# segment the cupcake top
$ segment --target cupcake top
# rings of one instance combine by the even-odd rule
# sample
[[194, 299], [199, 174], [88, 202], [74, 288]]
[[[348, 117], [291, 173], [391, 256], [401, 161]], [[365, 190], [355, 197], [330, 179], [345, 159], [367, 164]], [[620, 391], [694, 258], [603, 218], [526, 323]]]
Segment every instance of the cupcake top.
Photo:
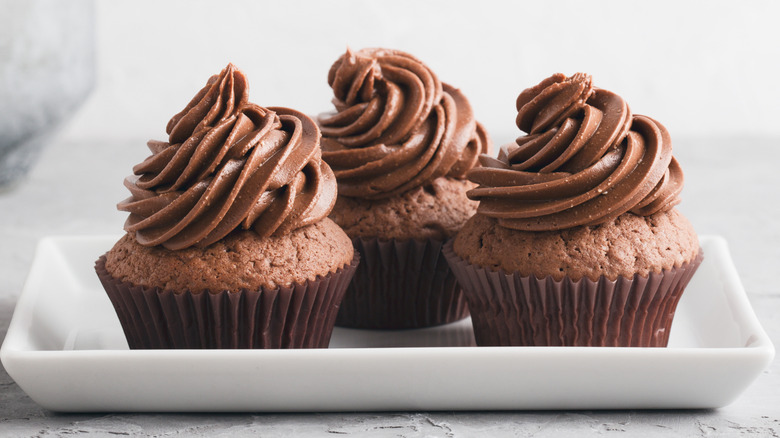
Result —
[[477, 213], [496, 219], [499, 225], [511, 229], [531, 231], [561, 230], [578, 226], [604, 224], [627, 212], [647, 216], [667, 211], [680, 202], [679, 196], [683, 183], [682, 169], [672, 155], [671, 139], [665, 127], [649, 117], [632, 114], [626, 102], [619, 96], [609, 91], [593, 87], [591, 76], [579, 72], [570, 77], [557, 73], [521, 93], [517, 100], [517, 126], [527, 134], [518, 138], [515, 143], [502, 147], [496, 159], [484, 155], [480, 157], [482, 166], [471, 170], [467, 177], [480, 186], [468, 192], [469, 198], [481, 201]]
[[231, 63], [217, 75], [213, 76], [182, 111], [174, 116], [167, 125], [168, 142], [151, 140], [147, 144], [153, 154], [133, 168], [134, 174], [124, 180], [132, 196], [118, 204], [118, 209], [130, 213], [124, 229], [133, 234], [138, 243], [148, 246], [161, 245], [174, 251], [193, 246], [205, 247], [223, 238], [236, 229], [252, 230], [260, 236], [282, 235], [319, 221], [328, 215], [336, 200], [336, 180], [330, 168], [321, 158], [319, 129], [315, 122], [304, 114], [288, 108], [265, 108], [248, 101], [247, 78]]
[[456, 234], [467, 220], [476, 213], [477, 202], [468, 200], [466, 193], [475, 186], [470, 181], [444, 177], [436, 179], [425, 186], [412, 189], [394, 197], [377, 200], [369, 200], [347, 197], [339, 197], [330, 216], [350, 237], [355, 238], [389, 240], [430, 239], [444, 241]]
[[475, 119], [469, 102], [459, 90], [441, 81], [426, 65], [412, 55], [396, 50], [373, 48], [354, 52], [348, 49], [332, 66], [328, 75], [328, 83], [333, 89], [336, 112], [319, 117], [323, 138], [323, 158], [331, 165], [338, 180], [340, 194], [350, 197], [377, 199], [395, 196], [444, 176], [464, 178], [467, 171], [478, 164], [479, 154], [489, 152], [490, 142], [484, 129]]

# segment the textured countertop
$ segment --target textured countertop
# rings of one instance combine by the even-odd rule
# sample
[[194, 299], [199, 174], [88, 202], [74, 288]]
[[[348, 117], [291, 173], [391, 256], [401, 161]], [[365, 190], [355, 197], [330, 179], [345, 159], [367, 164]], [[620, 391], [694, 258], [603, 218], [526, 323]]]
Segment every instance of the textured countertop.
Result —
[[[439, 412], [202, 415], [198, 414], [55, 414], [37, 406], [0, 367], [0, 436], [105, 436], [128, 435], [169, 436], [315, 436], [370, 435], [383, 437], [466, 436], [581, 436], [589, 433], [610, 436], [657, 436], [672, 437], [745, 435], [767, 437], [780, 437], [780, 369], [777, 359], [735, 403], [717, 410], [673, 411]], [[687, 176], [680, 209], [687, 215], [700, 234], [719, 234], [728, 240], [735, 264], [761, 323], [776, 346], [780, 344], [780, 287], [775, 277], [780, 259], [780, 174], [776, 171], [780, 158], [780, 139], [675, 139], [675, 152]], [[128, 195], [121, 181], [146, 154], [144, 140], [107, 143], [99, 140], [75, 142], [59, 140], [50, 145], [27, 180], [0, 195], [0, 342], [4, 336], [32, 259], [36, 242], [45, 235], [119, 234], [125, 215], [116, 211], [113, 205]]]

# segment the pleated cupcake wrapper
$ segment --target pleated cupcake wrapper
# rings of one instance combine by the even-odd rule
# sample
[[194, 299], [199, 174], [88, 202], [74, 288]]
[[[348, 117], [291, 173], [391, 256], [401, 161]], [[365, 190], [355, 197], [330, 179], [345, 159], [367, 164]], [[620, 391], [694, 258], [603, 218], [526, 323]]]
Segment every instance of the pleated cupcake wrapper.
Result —
[[131, 349], [312, 348], [327, 348], [340, 302], [359, 262], [359, 256], [356, 252], [351, 263], [326, 276], [289, 287], [265, 288], [250, 290], [193, 293], [189, 291], [174, 291], [138, 286], [113, 278], [105, 268], [106, 256], [101, 256], [96, 263], [96, 271], [115, 309]]
[[666, 347], [672, 322], [678, 302], [686, 286], [702, 261], [703, 255], [701, 249], [694, 260], [679, 267], [657, 273], [650, 273], [647, 278], [637, 274], [632, 278], [619, 277], [615, 282], [602, 276], [596, 281], [585, 278], [575, 281], [568, 277], [556, 282], [551, 276], [539, 279], [534, 276], [523, 276], [518, 273], [497, 272], [469, 263], [455, 253], [450, 240], [444, 247], [443, 252], [463, 288], [471, 313], [476, 342], [481, 346], [603, 346]]
[[376, 329], [407, 329], [434, 326], [459, 320], [468, 316], [468, 309], [460, 288], [441, 251], [443, 242], [434, 239], [384, 240], [373, 238], [353, 238], [355, 250], [361, 253], [362, 261], [345, 295], [335, 325], [346, 327]]

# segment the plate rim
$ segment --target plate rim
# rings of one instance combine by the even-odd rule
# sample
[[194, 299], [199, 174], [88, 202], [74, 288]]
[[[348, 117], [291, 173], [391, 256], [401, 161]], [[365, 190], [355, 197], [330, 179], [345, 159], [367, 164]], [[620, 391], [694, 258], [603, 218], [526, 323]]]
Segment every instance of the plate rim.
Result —
[[[724, 270], [723, 280], [728, 283], [725, 292], [729, 299], [729, 307], [738, 306], [734, 311], [739, 317], [739, 325], [748, 329], [755, 339], [747, 345], [738, 347], [681, 347], [659, 348], [625, 347], [476, 347], [472, 346], [396, 347], [368, 347], [352, 348], [268, 350], [110, 350], [100, 349], [62, 350], [21, 349], [28, 341], [22, 337], [25, 333], [23, 325], [30, 322], [36, 298], [41, 292], [29, 284], [42, 262], [40, 254], [48, 246], [63, 242], [68, 243], [115, 239], [114, 235], [88, 236], [65, 236], [46, 236], [38, 242], [28, 276], [15, 307], [4, 342], [0, 349], [0, 359], [9, 375], [16, 381], [26, 366], [42, 367], [47, 365], [89, 363], [94, 367], [120, 360], [142, 364], [147, 367], [160, 363], [169, 363], [197, 359], [216, 364], [248, 358], [272, 362], [306, 359], [332, 361], [344, 358], [368, 364], [385, 357], [392, 357], [404, 363], [429, 358], [456, 357], [480, 362], [484, 358], [543, 360], [551, 358], [576, 358], [595, 361], [610, 359], [634, 361], [644, 358], [653, 358], [674, 363], [692, 358], [701, 359], [718, 358], [730, 361], [743, 361], [750, 366], [751, 383], [769, 366], [775, 355], [774, 345], [755, 314], [736, 270], [726, 240], [720, 236], [702, 235], [699, 240], [723, 249], [718, 268]], [[66, 408], [28, 393], [37, 403], [54, 410], [70, 411]], [[718, 407], [728, 404], [742, 393], [744, 388], [731, 400], [722, 404], [702, 407]]]

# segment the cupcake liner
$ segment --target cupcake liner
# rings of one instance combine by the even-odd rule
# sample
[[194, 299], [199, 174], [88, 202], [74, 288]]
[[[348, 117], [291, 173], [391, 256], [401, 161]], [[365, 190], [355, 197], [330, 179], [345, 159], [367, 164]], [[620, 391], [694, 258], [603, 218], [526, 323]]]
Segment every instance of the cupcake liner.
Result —
[[459, 320], [468, 316], [468, 309], [460, 288], [441, 251], [443, 242], [435, 239], [382, 240], [375, 238], [358, 238], [352, 238], [356, 251], [361, 253], [363, 258], [346, 293], [336, 320], [336, 325], [344, 327], [375, 329], [407, 329], [434, 326]]
[[694, 260], [672, 269], [650, 274], [646, 277], [637, 274], [632, 278], [620, 277], [614, 281], [602, 276], [596, 281], [585, 278], [575, 281], [568, 277], [556, 282], [552, 277], [539, 278], [501, 271], [496, 272], [467, 262], [453, 251], [453, 244], [450, 240], [443, 248], [443, 252], [463, 288], [471, 313], [476, 342], [481, 346], [602, 346], [665, 347], [668, 342], [671, 325], [678, 302], [685, 288], [703, 259], [701, 248]]
[[258, 290], [222, 291], [218, 293], [162, 290], [158, 287], [135, 286], [112, 277], [105, 268], [106, 255], [99, 258], [95, 266], [96, 272], [114, 307], [131, 349], [294, 348], [327, 348], [340, 302], [359, 263], [359, 255], [356, 251], [351, 263], [323, 277], [319, 276], [314, 280], [288, 287], [262, 288]]

